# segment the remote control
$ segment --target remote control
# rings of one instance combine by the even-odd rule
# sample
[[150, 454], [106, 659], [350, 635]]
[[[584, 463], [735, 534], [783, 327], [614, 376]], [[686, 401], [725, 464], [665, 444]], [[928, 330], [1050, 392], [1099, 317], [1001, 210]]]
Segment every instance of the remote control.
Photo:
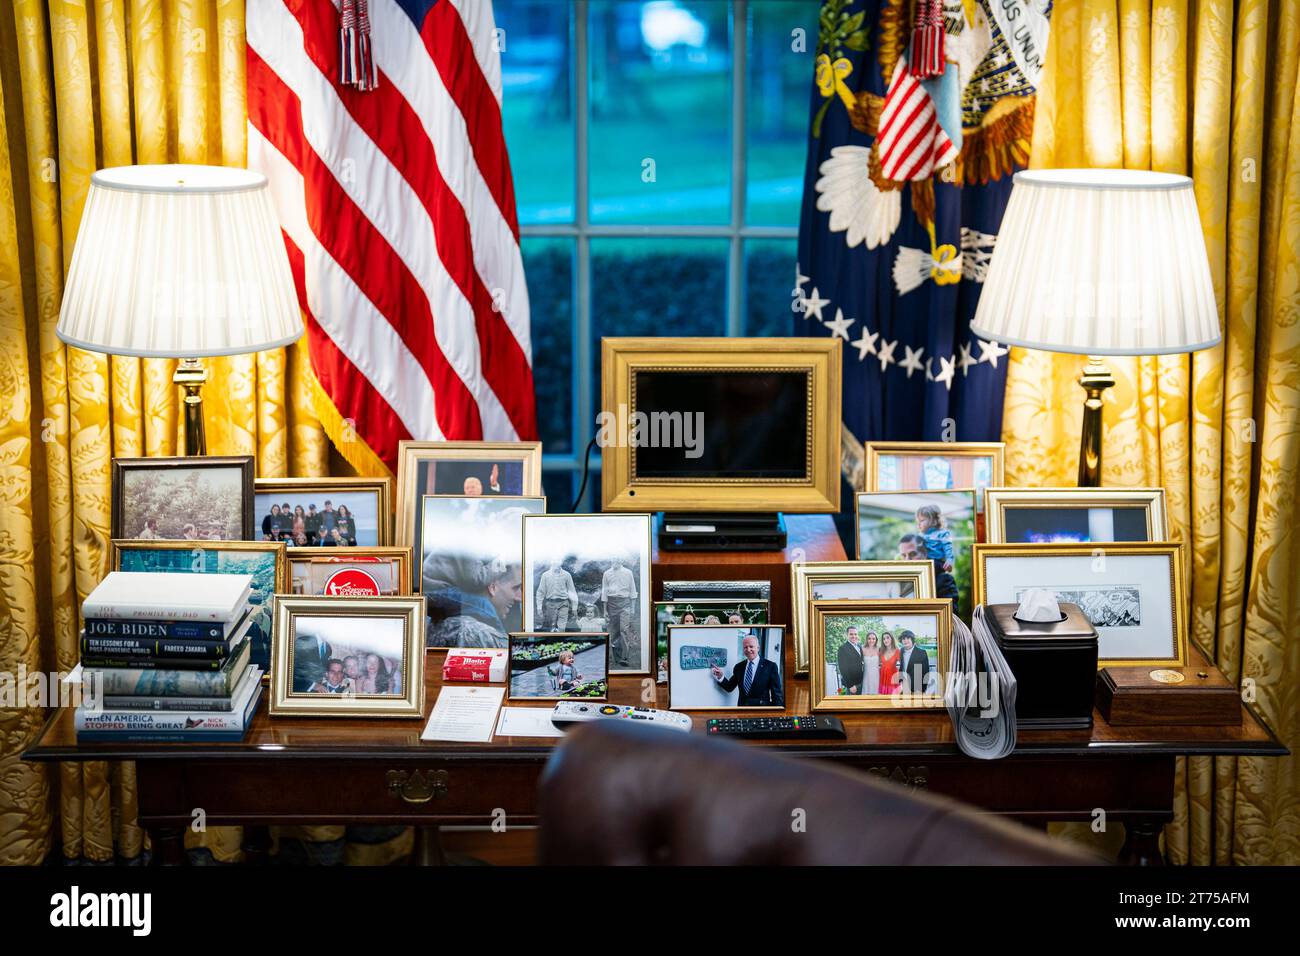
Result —
[[692, 730], [693, 722], [690, 716], [681, 713], [622, 705], [589, 703], [574, 701], [561, 701], [555, 705], [552, 716], [552, 724], [558, 728], [565, 729], [572, 724], [605, 719], [645, 723], [686, 732]]
[[842, 721], [837, 717], [825, 715], [809, 715], [805, 716], [758, 716], [752, 717], [708, 719], [705, 733], [712, 735], [775, 739], [845, 739], [846, 734]]

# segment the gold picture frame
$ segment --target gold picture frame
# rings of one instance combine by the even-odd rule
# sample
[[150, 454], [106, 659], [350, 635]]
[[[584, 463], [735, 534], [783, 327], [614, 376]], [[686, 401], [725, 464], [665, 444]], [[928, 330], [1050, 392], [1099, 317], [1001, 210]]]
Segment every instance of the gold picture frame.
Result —
[[377, 540], [374, 545], [357, 545], [361, 547], [384, 547], [393, 545], [393, 525], [392, 478], [343, 477], [295, 478], [255, 478], [253, 501], [255, 535], [262, 535], [261, 521], [257, 509], [257, 495], [283, 492], [287, 496], [307, 494], [321, 495], [342, 492], [375, 494], [377, 511]]
[[[1168, 618], [1171, 653], [1146, 655], [1110, 652], [1104, 644], [1128, 647], [1137, 636], [1120, 635], [1115, 637], [1101, 630], [1109, 625], [1092, 621], [1100, 636], [1098, 666], [1185, 666], [1189, 659], [1189, 641], [1184, 564], [1184, 547], [1181, 543], [1123, 542], [1119, 543], [1041, 544], [976, 544], [973, 555], [973, 573], [976, 603], [1014, 603], [1016, 594], [999, 581], [990, 598], [989, 562], [1009, 558], [1024, 558], [1033, 562], [1033, 578], [1016, 582], [1019, 587], [1041, 587], [1049, 590], [1087, 586], [1098, 589], [1134, 588], [1133, 581], [1089, 581], [1084, 575], [1111, 575], [1115, 560], [1126, 557], [1155, 557], [1160, 568], [1168, 568], [1168, 584], [1153, 585], [1148, 596], [1162, 598], [1167, 594], [1170, 601], [1168, 615], [1155, 614], [1157, 621]], [[1107, 613], [1117, 615], [1115, 629], [1140, 626], [1145, 612], [1138, 594], [1137, 625], [1127, 623], [1133, 618], [1124, 605], [1110, 602], [1103, 606]], [[1054, 584], [1046, 570], [1053, 559], [1074, 559], [1077, 570], [1072, 572], [1069, 584]], [[1089, 609], [1086, 603], [1081, 605], [1087, 614]]]
[[832, 512], [840, 510], [841, 344], [837, 338], [607, 338], [602, 339], [601, 371], [602, 414], [626, 423], [636, 412], [636, 374], [641, 371], [739, 373], [748, 371], [805, 372], [807, 381], [805, 474], [800, 478], [646, 477], [637, 475], [635, 445], [627, 440], [606, 441], [602, 449], [602, 494], [604, 511], [671, 511]]
[[[983, 488], [1001, 486], [1004, 482], [1005, 442], [936, 442], [872, 441], [864, 444], [863, 492], [891, 491], [922, 491], [971, 490], [974, 495], [977, 512], [983, 512]], [[985, 485], [959, 483], [942, 488], [905, 487], [913, 482], [900, 481], [899, 487], [883, 488], [880, 483], [880, 462], [883, 457], [900, 457], [968, 459], [987, 458], [991, 460], [990, 481]]]
[[399, 575], [394, 596], [403, 596], [411, 594], [411, 549], [407, 547], [390, 546], [380, 547], [316, 547], [288, 549], [289, 584], [284, 593], [302, 596], [342, 596], [315, 592], [301, 592], [296, 590], [295, 566], [321, 564], [345, 564], [351, 561], [364, 564], [370, 561], [393, 561], [397, 566], [395, 573]]
[[[110, 539], [110, 570], [142, 570], [190, 573], [248, 573], [243, 569], [228, 572], [199, 570], [200, 555], [207, 553], [262, 554], [274, 556], [273, 585], [271, 589], [256, 588], [258, 611], [249, 632], [252, 653], [249, 661], [269, 675], [273, 661], [274, 626], [275, 621], [272, 609], [274, 595], [289, 591], [290, 580], [286, 546], [281, 542], [251, 541], [189, 541], [130, 539]], [[149, 552], [175, 552], [188, 555], [188, 560], [155, 567], [135, 567], [133, 562], [124, 559], [124, 555]]]
[[[565, 700], [603, 702], [608, 700], [610, 673], [610, 635], [605, 632], [512, 632], [508, 637], [506, 695], [507, 701], [548, 701]], [[515, 648], [527, 642], [537, 642], [546, 640], [557, 640], [597, 643], [603, 647], [603, 673], [601, 677], [604, 687], [604, 694], [589, 696], [573, 696], [557, 693], [547, 695], [517, 693], [515, 689]], [[541, 661], [531, 671], [543, 666], [550, 667], [549, 662]]]
[[930, 560], [898, 561], [854, 561], [837, 562], [798, 562], [791, 564], [792, 626], [795, 656], [795, 676], [808, 675], [811, 656], [809, 647], [810, 603], [814, 600], [813, 589], [818, 584], [869, 583], [896, 583], [913, 587], [912, 599], [934, 598], [934, 566]]
[[[269, 712], [273, 717], [282, 715], [336, 717], [423, 718], [425, 690], [425, 654], [422, 619], [424, 602], [419, 596], [381, 597], [330, 597], [277, 595], [274, 602], [275, 626], [272, 659], [273, 663]], [[399, 694], [329, 693], [302, 689], [302, 679], [295, 672], [299, 621], [306, 618], [358, 622], [363, 625], [344, 633], [361, 634], [372, 644], [375, 640], [378, 621], [400, 621], [401, 634], [402, 680]], [[324, 638], [332, 656], [335, 644]]]
[[[1006, 512], [1019, 509], [1118, 508], [1143, 508], [1147, 530], [1144, 542], [1149, 543], [1169, 540], [1165, 494], [1164, 488], [1112, 488], [1108, 487], [1020, 488], [990, 487], [985, 490], [985, 538], [987, 543], [1031, 543], [1023, 541], [1007, 542]], [[1105, 543], [1103, 539], [1097, 539], [1095, 543]]]
[[413, 547], [412, 560], [419, 549], [419, 537], [417, 533], [418, 507], [425, 493], [436, 494], [434, 490], [426, 491], [418, 487], [421, 466], [428, 463], [448, 462], [521, 463], [522, 473], [520, 496], [542, 496], [542, 442], [422, 441], [404, 440], [399, 443], [397, 484], [395, 544]]
[[[950, 656], [952, 608], [950, 599], [928, 599], [844, 600], [811, 601], [810, 643], [812, 660], [819, 665], [810, 667], [810, 682], [812, 709], [819, 712], [931, 710], [941, 709], [944, 705], [943, 693]], [[935, 691], [927, 693], [901, 693], [848, 695], [832, 694], [828, 690], [826, 658], [826, 628], [834, 619], [876, 617], [883, 620], [892, 617], [933, 617], [935, 621], [934, 654], [925, 649], [931, 670], [936, 674]]]

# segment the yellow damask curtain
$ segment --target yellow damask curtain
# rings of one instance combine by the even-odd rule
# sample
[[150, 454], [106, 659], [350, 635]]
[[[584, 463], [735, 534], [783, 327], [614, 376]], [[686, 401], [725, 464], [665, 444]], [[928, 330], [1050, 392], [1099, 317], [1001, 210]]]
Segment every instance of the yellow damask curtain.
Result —
[[[66, 347], [54, 335], [63, 284], [91, 174], [100, 167], [137, 163], [182, 162], [245, 165], [244, 0], [12, 0], [0, 14], [0, 88], [5, 106], [0, 121], [0, 671], [70, 670], [77, 661], [78, 604], [106, 571], [109, 533], [109, 467], [111, 457], [177, 454], [181, 426], [171, 361], [107, 357]], [[143, 836], [136, 825], [133, 765], [65, 764], [55, 770], [20, 762], [18, 755], [37, 733], [45, 713], [34, 708], [0, 711], [0, 863], [39, 863], [51, 847], [56, 813], [65, 857], [101, 860], [139, 855]], [[312, 409], [310, 369], [303, 344], [288, 349], [207, 361], [213, 377], [204, 390], [210, 453], [256, 455], [258, 476], [321, 475], [328, 469], [328, 444]], [[218, 857], [229, 858], [235, 848], [214, 832], [208, 842]]]
[[[1300, 4], [1272, 0], [1058, 0], [1054, 7], [1047, 71], [1038, 98], [1031, 166], [1147, 168], [1190, 175], [1194, 180], [1224, 332], [1222, 345], [1190, 356], [1108, 360], [1118, 380], [1106, 399], [1103, 484], [1165, 486], [1174, 536], [1188, 545], [1192, 638], [1230, 679], [1253, 681], [1259, 711], [1294, 753], [1300, 745], [1300, 532], [1300, 135]], [[1166, 850], [1174, 862], [1300, 864], [1300, 802], [1296, 759], [1280, 759], [1197, 758], [1179, 761], [1177, 819], [1166, 831]], [[1072, 485], [1076, 471], [1082, 393], [1075, 382], [1084, 360], [1076, 357], [1013, 349], [1003, 424], [1008, 485]]]

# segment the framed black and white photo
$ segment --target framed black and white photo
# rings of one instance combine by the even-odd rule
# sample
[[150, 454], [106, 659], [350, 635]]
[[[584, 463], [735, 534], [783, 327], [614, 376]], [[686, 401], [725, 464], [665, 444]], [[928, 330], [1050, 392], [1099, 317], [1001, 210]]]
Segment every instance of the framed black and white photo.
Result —
[[150, 458], [113, 458], [111, 474], [111, 537], [121, 539], [195, 541], [225, 541], [254, 540], [254, 459], [250, 456], [183, 456]]
[[985, 491], [986, 540], [990, 543], [1158, 542], [1168, 540], [1164, 488], [1077, 487], [1073, 488], [990, 488]]
[[671, 625], [668, 630], [669, 662], [669, 708], [675, 710], [780, 709], [785, 707], [784, 628], [780, 626], [735, 626]]
[[1017, 604], [1028, 589], [1037, 588], [1053, 592], [1059, 602], [1078, 604], [1099, 634], [1099, 666], [1183, 666], [1189, 661], [1182, 545], [1174, 543], [1113, 543], [1109, 544], [983, 544], [975, 546], [974, 575], [977, 603]]
[[423, 717], [425, 653], [421, 623], [422, 603], [418, 597], [318, 597], [279, 595], [274, 598], [275, 626], [270, 714], [275, 715], [377, 717]]
[[576, 515], [525, 515], [523, 522], [524, 598], [524, 630], [538, 632], [607, 632], [610, 636], [610, 673], [647, 674], [652, 670], [653, 632], [651, 617], [651, 520], [649, 514], [580, 514]]
[[426, 644], [430, 647], [507, 647], [509, 633], [526, 629], [523, 613], [522, 548], [522, 522], [525, 515], [545, 514], [546, 498], [539, 496], [455, 496], [425, 495], [421, 502], [421, 549], [416, 570], [416, 586], [426, 601]]
[[509, 635], [509, 671], [507, 697], [511, 700], [575, 700], [605, 701], [608, 695], [609, 657], [609, 635], [605, 633], [530, 633], [522, 632]]
[[262, 478], [255, 481], [255, 532], [261, 540], [282, 541], [291, 548], [316, 547], [377, 547], [390, 545], [392, 540], [391, 478]]

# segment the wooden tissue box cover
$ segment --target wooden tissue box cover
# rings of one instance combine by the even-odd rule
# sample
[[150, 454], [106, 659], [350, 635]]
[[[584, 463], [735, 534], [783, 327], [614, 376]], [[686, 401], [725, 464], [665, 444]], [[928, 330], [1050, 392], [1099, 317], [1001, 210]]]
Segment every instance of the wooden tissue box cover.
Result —
[[1097, 709], [1111, 726], [1155, 725], [1235, 725], [1241, 722], [1241, 710], [1237, 688], [1216, 668], [1203, 661], [1188, 666], [1178, 667], [1128, 666], [1103, 668], [1097, 676], [1096, 693]]

